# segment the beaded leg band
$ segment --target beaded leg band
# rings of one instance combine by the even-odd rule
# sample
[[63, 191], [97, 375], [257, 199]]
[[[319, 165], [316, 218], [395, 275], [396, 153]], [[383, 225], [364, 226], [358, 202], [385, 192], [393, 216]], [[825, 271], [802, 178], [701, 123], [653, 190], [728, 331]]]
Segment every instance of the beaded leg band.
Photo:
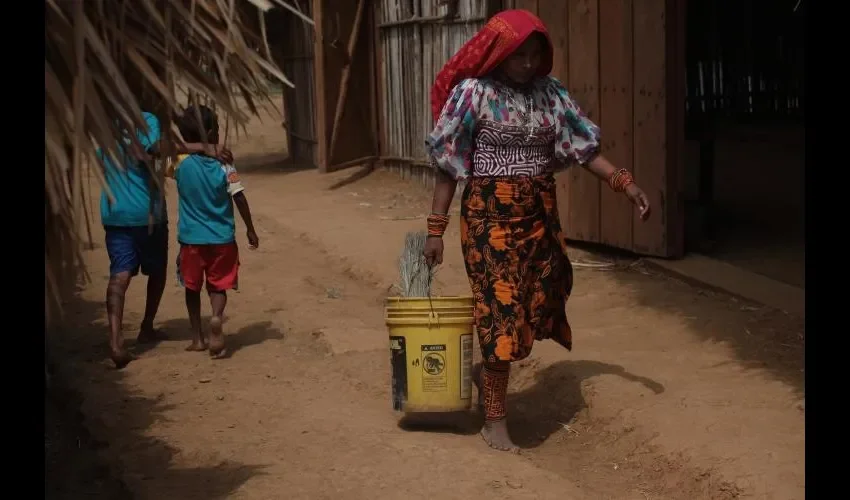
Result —
[[449, 220], [449, 216], [446, 214], [441, 214], [431, 213], [427, 219], [427, 228], [428, 236], [437, 237], [442, 237], [447, 227]]
[[482, 377], [484, 397], [484, 412], [486, 421], [497, 421], [506, 417], [506, 397], [507, 393], [510, 369], [510, 364], [503, 368], [502, 367], [494, 368], [485, 366], [482, 371]]
[[608, 180], [609, 185], [614, 192], [623, 192], [629, 185], [634, 184], [634, 179], [631, 173], [625, 169], [619, 169], [614, 172]]

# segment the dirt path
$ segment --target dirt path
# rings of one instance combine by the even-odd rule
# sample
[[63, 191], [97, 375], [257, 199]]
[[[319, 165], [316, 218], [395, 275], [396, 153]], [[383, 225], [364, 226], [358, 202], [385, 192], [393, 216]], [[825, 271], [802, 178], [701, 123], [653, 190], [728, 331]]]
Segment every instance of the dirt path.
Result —
[[[86, 384], [83, 411], [94, 423], [95, 433], [109, 439], [108, 455], [119, 460], [129, 489], [143, 498], [376, 498], [423, 498], [435, 495], [459, 499], [502, 491], [511, 498], [583, 498], [579, 490], [567, 479], [539, 468], [517, 456], [493, 462], [491, 453], [476, 438], [459, 439], [450, 434], [414, 433], [399, 430], [394, 414], [388, 410], [386, 349], [373, 349], [369, 340], [365, 348], [334, 352], [327, 338], [344, 333], [351, 337], [382, 334], [380, 305], [384, 292], [348, 273], [316, 246], [276, 223], [261, 207], [267, 197], [257, 192], [251, 197], [262, 232], [262, 249], [244, 253], [243, 291], [233, 294], [226, 325], [233, 358], [215, 363], [203, 355], [184, 352], [187, 327], [180, 288], [168, 287], [160, 315], [163, 327], [180, 339], [158, 345], [123, 372], [110, 371], [101, 356], [105, 324], [99, 298], [106, 276], [94, 276], [94, 284], [83, 292], [74, 323], [80, 326], [69, 340], [73, 371], [64, 375]], [[128, 301], [126, 321], [130, 329], [139, 322], [143, 299], [135, 292]], [[91, 270], [104, 269], [104, 251], [97, 249], [89, 254]]]
[[[71, 307], [70, 331], [55, 348], [64, 361], [60, 375], [83, 392], [82, 408], [93, 434], [109, 444], [100, 452], [118, 466], [128, 488], [140, 498], [320, 499], [325, 498], [467, 498], [480, 495], [497, 498], [726, 499], [733, 498], [796, 499], [804, 497], [803, 321], [697, 290], [639, 268], [604, 272], [579, 269], [569, 309], [576, 345], [572, 354], [551, 343], [540, 344], [513, 377], [510, 405], [515, 436], [525, 450], [520, 457], [489, 451], [476, 434], [477, 417], [457, 422], [458, 430], [402, 429], [390, 406], [388, 382], [389, 365], [381, 303], [395, 279], [395, 263], [405, 232], [422, 224], [414, 218], [427, 208], [427, 194], [380, 171], [345, 185], [352, 171], [322, 177], [312, 172], [267, 167], [242, 171], [261, 239], [260, 251], [243, 251], [242, 289], [231, 296], [226, 327], [233, 357], [219, 362], [185, 351], [187, 324], [181, 289], [170, 282], [158, 320], [176, 339], [142, 352], [141, 359], [118, 373], [105, 362], [105, 315], [101, 304], [108, 266], [102, 244], [86, 254], [93, 281]], [[464, 293], [466, 287], [454, 223], [447, 237], [448, 262], [440, 272], [438, 287], [445, 293]], [[144, 301], [140, 283], [133, 283], [125, 317], [130, 339], [138, 325]], [[574, 259], [600, 259], [577, 251]], [[174, 197], [170, 192], [172, 221], [176, 221]]]

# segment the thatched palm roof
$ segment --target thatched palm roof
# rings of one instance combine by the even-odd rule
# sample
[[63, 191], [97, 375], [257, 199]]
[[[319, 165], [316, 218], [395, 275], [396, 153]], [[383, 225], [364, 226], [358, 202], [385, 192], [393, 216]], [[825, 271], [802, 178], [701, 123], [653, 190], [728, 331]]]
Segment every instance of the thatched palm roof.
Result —
[[[101, 146], [115, 156], [122, 130], [132, 130], [142, 125], [141, 109], [156, 113], [166, 125], [178, 110], [177, 82], [191, 94], [204, 95], [239, 125], [249, 118], [234, 104], [238, 94], [248, 103], [249, 112], [256, 114], [261, 103], [269, 102], [270, 80], [290, 84], [272, 60], [266, 39], [263, 12], [274, 6], [284, 7], [305, 18], [292, 3], [280, 0], [46, 0], [45, 128], [45, 296], [48, 318], [56, 318], [65, 294], [79, 281], [81, 268], [81, 242], [85, 240], [87, 197], [99, 194], [87, 192], [84, 165], [93, 159], [96, 148]], [[167, 151], [177, 136], [166, 130], [161, 150]], [[91, 168], [96, 178], [103, 182], [102, 168]]]

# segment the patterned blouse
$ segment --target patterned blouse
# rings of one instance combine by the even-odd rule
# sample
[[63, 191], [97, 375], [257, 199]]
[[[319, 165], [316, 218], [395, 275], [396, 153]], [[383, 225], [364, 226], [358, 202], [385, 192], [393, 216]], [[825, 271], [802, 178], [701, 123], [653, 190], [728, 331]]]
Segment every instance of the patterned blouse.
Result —
[[426, 149], [432, 165], [446, 172], [456, 180], [463, 180], [471, 176], [535, 176], [553, 171], [574, 161], [584, 164], [593, 159], [599, 151], [600, 129], [584, 115], [560, 82], [552, 76], [536, 80], [529, 92], [518, 91], [490, 78], [465, 79], [454, 88], [432, 132], [426, 140]]

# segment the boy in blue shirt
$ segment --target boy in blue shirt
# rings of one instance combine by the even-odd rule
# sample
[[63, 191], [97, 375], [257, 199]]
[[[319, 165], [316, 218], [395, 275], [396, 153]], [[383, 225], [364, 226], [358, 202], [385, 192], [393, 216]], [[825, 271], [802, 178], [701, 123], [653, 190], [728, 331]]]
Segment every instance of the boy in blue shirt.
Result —
[[[151, 175], [147, 163], [159, 154], [158, 148], [161, 135], [160, 122], [153, 113], [143, 112], [147, 130], [136, 130], [136, 138], [144, 149], [144, 154], [134, 154], [130, 139], [126, 137], [117, 150], [118, 158], [124, 168], [119, 168], [103, 150], [97, 152], [104, 165], [106, 184], [112, 195], [111, 201], [104, 190], [101, 196], [100, 211], [105, 233], [106, 248], [110, 261], [110, 277], [107, 289], [107, 309], [110, 331], [110, 356], [118, 370], [124, 367], [136, 357], [124, 348], [122, 329], [125, 296], [132, 278], [140, 272], [148, 277], [145, 313], [137, 339], [139, 343], [155, 342], [165, 337], [153, 326], [166, 282], [168, 245], [168, 231], [165, 199]], [[187, 144], [183, 150], [213, 153], [216, 148], [201, 144]], [[226, 149], [217, 153], [223, 158], [232, 161], [232, 155]]]
[[[122, 325], [125, 295], [132, 277], [140, 272], [148, 276], [146, 308], [138, 337], [138, 342], [152, 342], [158, 340], [159, 333], [152, 326], [164, 289], [166, 278], [168, 243], [168, 234], [166, 208], [164, 197], [158, 189], [145, 163], [129, 153], [130, 140], [126, 138], [117, 153], [124, 168], [118, 168], [102, 150], [98, 152], [105, 169], [105, 181], [114, 198], [110, 201], [105, 190], [101, 196], [100, 208], [102, 223], [104, 227], [106, 248], [110, 261], [110, 277], [107, 289], [107, 308], [110, 330], [110, 356], [117, 368], [122, 368], [136, 358], [123, 347]], [[137, 130], [135, 135], [147, 154], [153, 153], [160, 139], [160, 124], [155, 115], [145, 112], [144, 117], [147, 130]]]
[[[193, 336], [187, 351], [203, 351], [208, 349], [213, 358], [222, 357], [225, 348], [222, 321], [227, 299], [227, 290], [237, 288], [239, 261], [235, 235], [234, 203], [238, 209], [247, 229], [247, 238], [251, 248], [257, 248], [259, 241], [254, 228], [247, 199], [235, 168], [216, 159], [198, 154], [182, 155], [167, 174], [176, 180], [179, 202], [178, 241], [181, 246], [178, 261], [178, 277], [185, 288], [185, 298]], [[184, 141], [191, 143], [209, 142], [214, 144], [218, 142], [219, 127], [215, 113], [205, 106], [187, 108], [177, 124]], [[201, 329], [200, 294], [205, 283], [210, 299], [212, 311], [209, 340]]]

